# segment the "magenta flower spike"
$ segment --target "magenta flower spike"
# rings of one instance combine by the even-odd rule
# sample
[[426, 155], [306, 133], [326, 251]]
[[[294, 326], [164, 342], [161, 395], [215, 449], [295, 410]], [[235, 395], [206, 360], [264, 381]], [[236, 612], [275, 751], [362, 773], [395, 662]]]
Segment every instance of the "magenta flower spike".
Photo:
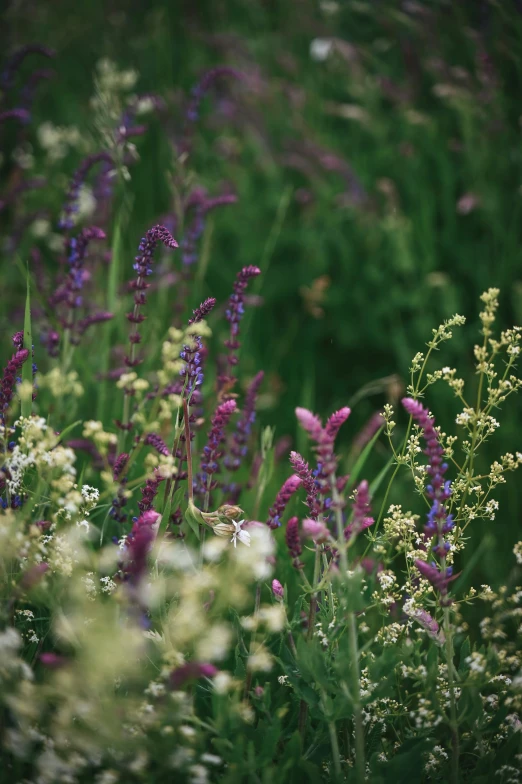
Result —
[[292, 451], [290, 455], [290, 462], [295, 472], [300, 479], [303, 486], [306, 492], [306, 503], [309, 509], [311, 519], [317, 520], [321, 511], [321, 505], [318, 498], [318, 485], [310, 469], [308, 464], [299, 453]]
[[302, 484], [302, 479], [296, 474], [292, 474], [283, 484], [277, 495], [273, 505], [269, 511], [269, 517], [267, 524], [270, 528], [275, 529], [281, 525], [281, 518], [292, 496]]

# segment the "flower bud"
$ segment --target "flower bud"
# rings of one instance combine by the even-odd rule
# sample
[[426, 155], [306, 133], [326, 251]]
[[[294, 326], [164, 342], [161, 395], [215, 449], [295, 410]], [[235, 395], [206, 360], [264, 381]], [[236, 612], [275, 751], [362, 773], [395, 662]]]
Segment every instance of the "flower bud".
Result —
[[328, 529], [324, 523], [307, 518], [302, 522], [302, 533], [306, 538], [310, 538], [319, 543], [327, 541], [330, 535]]
[[278, 601], [282, 601], [284, 597], [284, 590], [282, 584], [275, 578], [272, 582], [272, 591], [274, 596]]
[[235, 505], [224, 504], [217, 509], [217, 514], [221, 522], [225, 522], [232, 520], [236, 520], [241, 519], [243, 515], [243, 510], [239, 506]]
[[235, 532], [235, 527], [231, 524], [221, 522], [214, 525], [213, 528], [213, 532], [218, 536], [225, 537], [229, 537]]

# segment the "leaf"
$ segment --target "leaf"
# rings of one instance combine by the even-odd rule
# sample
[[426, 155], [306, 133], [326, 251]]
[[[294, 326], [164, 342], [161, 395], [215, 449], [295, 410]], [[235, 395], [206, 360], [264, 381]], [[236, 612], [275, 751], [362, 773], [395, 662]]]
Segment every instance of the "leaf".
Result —
[[[26, 382], [32, 387], [33, 382], [32, 371], [32, 337], [31, 314], [30, 281], [28, 270], [27, 272], [26, 283], [26, 298], [24, 322], [24, 335], [23, 346], [29, 351], [29, 355], [22, 367], [22, 383]], [[25, 418], [30, 418], [32, 411], [32, 396], [27, 399], [24, 398], [21, 402], [21, 415]]]
[[78, 420], [73, 423], [69, 425], [61, 431], [59, 435], [60, 435], [59, 443], [63, 443], [65, 437], [69, 435], [69, 434], [77, 425], [81, 424], [82, 420]]
[[463, 674], [468, 669], [465, 663], [465, 659], [469, 656], [471, 651], [469, 638], [466, 638], [462, 643], [460, 647], [459, 654], [459, 661], [458, 670], [459, 674]]
[[185, 492], [183, 487], [179, 487], [176, 491], [173, 496], [169, 498], [162, 515], [162, 519], [158, 533], [158, 537], [161, 541], [165, 533], [170, 519], [171, 513], [181, 506]]
[[297, 661], [302, 677], [305, 682], [318, 684], [327, 690], [331, 689], [325, 662], [325, 657], [324, 653], [321, 649], [318, 641], [314, 639], [306, 640], [302, 637], [297, 640]]
[[386, 464], [377, 476], [370, 485], [370, 495], [373, 497], [382, 483], [386, 475], [394, 462], [394, 456], [392, 455]]
[[373, 447], [384, 429], [384, 423], [366, 445], [359, 456], [350, 472], [349, 483], [349, 487], [354, 487], [361, 472], [366, 462], [372, 451]]
[[194, 532], [198, 540], [200, 539], [200, 532], [199, 527], [201, 523], [201, 519], [196, 513], [200, 511], [190, 502], [185, 512], [185, 518], [193, 532]]

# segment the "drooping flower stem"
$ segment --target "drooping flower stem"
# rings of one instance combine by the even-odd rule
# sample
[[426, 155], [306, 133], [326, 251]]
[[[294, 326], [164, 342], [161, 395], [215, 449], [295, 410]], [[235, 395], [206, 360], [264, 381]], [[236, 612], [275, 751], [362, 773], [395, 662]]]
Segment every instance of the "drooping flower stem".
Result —
[[455, 692], [454, 679], [453, 646], [452, 631], [452, 627], [450, 615], [450, 606], [444, 606], [444, 630], [446, 641], [445, 648], [448, 677], [448, 688], [450, 700], [450, 725], [452, 741], [451, 780], [452, 784], [458, 784], [459, 780], [459, 739]]

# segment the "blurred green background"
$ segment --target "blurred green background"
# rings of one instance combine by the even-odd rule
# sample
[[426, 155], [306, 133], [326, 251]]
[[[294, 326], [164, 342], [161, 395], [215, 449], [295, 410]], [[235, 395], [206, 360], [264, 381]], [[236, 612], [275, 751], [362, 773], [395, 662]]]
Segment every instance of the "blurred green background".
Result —
[[[40, 86], [27, 139], [39, 169], [38, 124], [48, 120], [59, 126], [75, 126], [90, 141], [88, 151], [100, 149], [89, 104], [97, 61], [104, 57], [139, 72], [136, 92], [160, 94], [169, 108], [137, 143], [139, 155], [126, 190], [130, 213], [122, 241], [130, 278], [134, 251], [143, 232], [171, 209], [168, 182], [173, 170], [170, 137], [181, 132], [185, 97], [207, 68], [227, 64], [249, 75], [246, 83], [222, 80], [204, 101], [189, 164], [199, 182], [213, 194], [226, 184], [238, 195], [238, 204], [215, 212], [207, 228], [202, 278], [191, 307], [210, 294], [225, 302], [235, 272], [245, 264], [259, 264], [263, 273], [253, 288], [263, 305], [250, 309], [244, 322], [241, 362], [246, 378], [263, 368], [266, 374], [259, 418], [307, 449], [295, 426], [293, 407], [304, 404], [324, 415], [343, 404], [353, 405], [353, 416], [341, 435], [341, 451], [347, 455], [354, 435], [386, 401], [396, 402], [406, 382], [411, 359], [430, 337], [431, 329], [455, 312], [468, 316], [468, 324], [445, 349], [439, 365], [456, 365], [470, 386], [474, 384], [472, 345], [477, 337], [480, 292], [493, 285], [501, 289], [500, 327], [522, 322], [521, 222], [522, 204], [521, 104], [522, 8], [515, 0], [492, 2], [377, 2], [290, 0], [204, 0], [177, 2], [32, 3], [9, 2], [2, 18], [2, 52], [36, 41], [56, 49], [55, 77]], [[515, 480], [500, 492], [501, 512], [496, 523], [476, 524], [476, 542], [494, 532], [498, 556], [504, 556], [520, 536], [522, 495]], [[520, 450], [520, 401], [510, 400], [501, 419], [502, 427], [489, 444], [485, 464], [503, 452]], [[83, 156], [73, 149], [47, 173], [46, 205], [58, 216], [69, 178]], [[458, 408], [445, 389], [436, 387], [426, 401], [444, 428], [453, 433]], [[164, 289], [146, 329], [152, 348], [171, 321], [170, 289]], [[4, 284], [23, 295], [23, 280], [5, 243], [2, 262]], [[11, 296], [2, 309], [3, 353], [7, 357], [10, 334], [15, 328]], [[493, 582], [502, 575], [502, 558], [482, 562], [484, 580]], [[12, 139], [6, 131], [2, 181], [9, 182]], [[384, 443], [375, 453], [375, 470], [388, 459]], [[0, 215], [2, 236], [9, 232], [9, 210]], [[224, 336], [224, 323], [214, 320], [215, 341]], [[30, 236], [17, 249], [22, 259], [32, 246]], [[41, 193], [28, 194], [27, 205], [38, 206]], [[56, 262], [47, 249], [43, 256], [51, 269]]]

